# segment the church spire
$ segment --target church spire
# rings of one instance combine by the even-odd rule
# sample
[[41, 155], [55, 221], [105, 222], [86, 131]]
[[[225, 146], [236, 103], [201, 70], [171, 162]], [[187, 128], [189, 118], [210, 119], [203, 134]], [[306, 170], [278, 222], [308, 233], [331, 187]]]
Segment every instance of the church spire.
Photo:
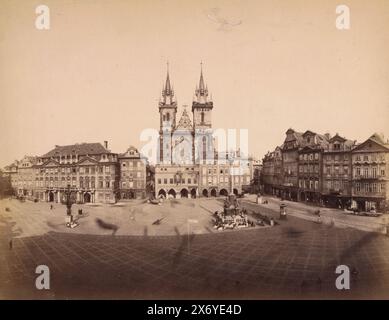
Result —
[[162, 91], [162, 99], [161, 99], [164, 104], [173, 104], [174, 100], [174, 93], [173, 88], [170, 81], [169, 68], [169, 62], [167, 62], [167, 72], [166, 81]]
[[205, 85], [203, 73], [203, 64], [202, 61], [200, 65], [201, 65], [200, 78], [199, 85], [200, 86], [196, 87], [194, 101], [198, 102], [199, 103], [207, 103], [208, 99], [208, 87]]
[[200, 77], [199, 88], [200, 92], [204, 92], [205, 90], [205, 88], [203, 76], [203, 70], [202, 66], [203, 64], [201, 61], [201, 72]]
[[169, 72], [169, 62], [167, 62], [167, 74], [165, 86], [164, 91], [166, 95], [170, 95], [172, 93], [172, 89], [170, 81]]

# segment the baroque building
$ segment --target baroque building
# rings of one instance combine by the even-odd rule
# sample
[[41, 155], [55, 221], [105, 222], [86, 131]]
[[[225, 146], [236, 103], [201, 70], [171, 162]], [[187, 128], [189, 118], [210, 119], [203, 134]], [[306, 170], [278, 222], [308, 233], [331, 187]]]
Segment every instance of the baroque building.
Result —
[[130, 146], [125, 153], [118, 155], [118, 159], [120, 171], [119, 190], [118, 197], [121, 199], [137, 199], [146, 197], [147, 161], [139, 152], [134, 146]]
[[351, 176], [352, 172], [351, 151], [355, 146], [355, 141], [349, 140], [338, 135], [338, 132], [335, 136], [329, 139], [328, 149], [324, 150], [323, 159], [323, 184], [322, 193], [324, 204], [334, 207], [345, 207], [350, 205], [351, 189]]
[[11, 167], [18, 175], [12, 175], [11, 181], [15, 194], [19, 196], [32, 197], [34, 196], [33, 191], [35, 183], [35, 173], [34, 166], [36, 165], [38, 157], [32, 156], [24, 156], [20, 161], [16, 161]]
[[281, 188], [281, 197], [297, 201], [299, 196], [298, 187], [298, 165], [299, 149], [302, 145], [303, 138], [301, 132], [297, 132], [290, 128], [286, 133], [286, 137], [282, 146], [282, 158], [283, 176], [283, 180]]
[[327, 149], [329, 136], [327, 135], [321, 135], [308, 130], [302, 135], [303, 140], [299, 152], [298, 172], [299, 186], [299, 192], [298, 199], [304, 201], [319, 202], [321, 201], [322, 181], [323, 183], [322, 174], [322, 155], [324, 150]]
[[50, 202], [61, 202], [65, 200], [65, 191], [68, 185], [72, 188], [76, 203], [102, 202], [111, 203], [116, 202], [116, 195], [118, 187], [118, 178], [119, 174], [117, 162], [117, 154], [111, 152], [108, 148], [107, 141], [104, 146], [99, 143], [85, 143], [63, 146], [57, 146], [52, 150], [38, 158], [38, 163], [34, 166], [35, 172], [35, 181], [36, 187], [34, 191], [36, 198]]
[[352, 161], [352, 184], [351, 189], [353, 205], [364, 211], [372, 209], [381, 210], [388, 210], [389, 188], [389, 142], [385, 140], [380, 134], [375, 133], [364, 142], [358, 145], [351, 151]]
[[66, 192], [69, 185], [73, 201], [77, 203], [114, 203], [120, 200], [146, 198], [147, 188], [153, 188], [153, 182], [149, 180], [154, 178], [147, 161], [138, 151], [135, 147], [130, 146], [125, 153], [119, 154], [113, 153], [109, 150], [107, 140], [103, 145], [99, 143], [84, 143], [62, 146], [57, 145], [54, 149], [39, 157], [26, 156], [22, 159], [4, 168], [3, 175], [9, 179], [15, 195], [26, 199], [50, 202], [64, 202], [66, 198]]
[[[297, 132], [292, 129], [288, 129], [284, 143], [281, 147], [277, 147], [275, 151], [267, 153], [263, 159], [262, 177], [261, 181], [263, 192], [289, 200], [313, 202], [330, 207], [354, 209], [365, 211], [373, 209], [383, 212], [388, 211], [389, 189], [388, 163], [389, 159], [389, 142], [384, 140], [383, 136], [376, 133], [363, 143], [359, 144], [354, 141], [344, 138], [337, 134], [333, 137], [328, 134], [321, 135], [308, 130], [304, 133]], [[277, 174], [277, 168], [280, 158], [282, 158], [282, 175]]]

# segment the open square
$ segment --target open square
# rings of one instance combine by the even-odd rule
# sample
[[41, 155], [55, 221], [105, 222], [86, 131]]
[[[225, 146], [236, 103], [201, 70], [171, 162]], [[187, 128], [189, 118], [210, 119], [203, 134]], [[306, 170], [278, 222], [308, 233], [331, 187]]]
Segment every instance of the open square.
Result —
[[[139, 201], [129, 202], [116, 205], [79, 206], [83, 211], [78, 227], [71, 229], [65, 227], [66, 206], [58, 204], [52, 210], [47, 203], [20, 202], [16, 200], [1, 200], [1, 267], [0, 277], [2, 298], [42, 298], [47, 299], [70, 298], [133, 298], [172, 298], [176, 299], [225, 298], [247, 299], [260, 298], [381, 298], [388, 298], [389, 250], [388, 237], [379, 233], [361, 231], [354, 228], [332, 226], [291, 216], [272, 228], [252, 228], [230, 231], [217, 231], [212, 228], [211, 213], [221, 208], [221, 199], [193, 199], [167, 200], [161, 205], [154, 205]], [[338, 291], [335, 286], [335, 268], [342, 263], [359, 272], [351, 278], [351, 290]], [[35, 285], [35, 268], [43, 264], [50, 268], [51, 290], [36, 290]], [[241, 200], [242, 205], [250, 210], [257, 210], [277, 219], [278, 211], [271, 209], [277, 200], [270, 198], [270, 206], [256, 205], [249, 197]], [[100, 228], [96, 222], [96, 217], [118, 226], [117, 233]], [[300, 214], [308, 215], [312, 209], [301, 207]], [[187, 219], [199, 221], [190, 226], [189, 237]], [[154, 220], [162, 218], [160, 225], [153, 225]], [[8, 241], [12, 237], [12, 250], [8, 246]]]

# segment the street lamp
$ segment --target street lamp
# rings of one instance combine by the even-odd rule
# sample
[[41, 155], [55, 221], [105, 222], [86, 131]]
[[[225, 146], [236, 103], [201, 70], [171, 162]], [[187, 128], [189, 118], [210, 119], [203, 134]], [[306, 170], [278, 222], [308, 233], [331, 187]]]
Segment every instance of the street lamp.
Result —
[[66, 204], [65, 202], [67, 209], [67, 215], [70, 216], [71, 216], [71, 209], [73, 202], [71, 200], [71, 193], [72, 193], [70, 184], [67, 185], [67, 190], [65, 191], [66, 199]]
[[[71, 213], [71, 209], [72, 205], [74, 202], [71, 197], [72, 192], [70, 184], [69, 183], [65, 192], [64, 192], [66, 196], [66, 200], [65, 204], [67, 208], [66, 225], [68, 227], [73, 228], [78, 226], [78, 223], [73, 221], [73, 217]], [[81, 214], [80, 211], [82, 210], [79, 210], [79, 214]]]

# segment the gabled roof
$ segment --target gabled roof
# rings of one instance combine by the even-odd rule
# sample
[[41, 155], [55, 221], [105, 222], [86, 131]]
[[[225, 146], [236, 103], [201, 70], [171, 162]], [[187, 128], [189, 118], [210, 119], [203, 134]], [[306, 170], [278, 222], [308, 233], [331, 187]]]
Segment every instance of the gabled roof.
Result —
[[316, 133], [309, 130], [306, 130], [303, 134], [302, 136], [304, 137], [308, 135], [316, 135]]
[[371, 140], [378, 143], [379, 144], [386, 146], [387, 144], [384, 139], [384, 138], [381, 134], [375, 133], [371, 136], [370, 136], [368, 140]]
[[346, 139], [343, 137], [341, 137], [337, 132], [336, 135], [332, 137], [329, 141], [332, 142], [337, 141], [344, 142], [348, 140]]
[[291, 129], [288, 129], [286, 133], [287, 135], [287, 136], [284, 141], [284, 142], [295, 141], [295, 139], [298, 143], [299, 145], [303, 140], [303, 134], [301, 132], [297, 132], [290, 128]]
[[387, 151], [385, 152], [389, 151], [389, 144], [385, 143], [382, 136], [375, 134], [374, 134], [362, 143], [359, 144], [352, 150], [353, 152], [361, 150], [367, 150], [365, 151], [374, 150], [378, 150], [373, 148], [377, 148], [380, 150]]
[[[120, 158], [139, 158], [140, 156], [140, 154], [138, 150], [134, 146], [130, 146], [126, 151], [118, 156]], [[130, 152], [133, 152], [133, 155], [130, 155]]]
[[192, 130], [192, 123], [190, 118], [188, 114], [186, 109], [184, 109], [178, 124], [176, 127], [176, 130]]
[[89, 156], [85, 156], [84, 158], [79, 161], [78, 160], [78, 165], [82, 165], [85, 162], [97, 163], [99, 162], [95, 159]]
[[37, 166], [42, 167], [47, 166], [51, 163], [53, 163], [53, 165], [58, 166], [61, 164], [57, 161], [53, 159], [49, 159], [40, 165]]
[[110, 152], [100, 143], [82, 143], [80, 144], [76, 144], [64, 146], [57, 146], [52, 150], [42, 156], [44, 158], [51, 157], [55, 157], [65, 155], [76, 155], [96, 154], [100, 154]]

